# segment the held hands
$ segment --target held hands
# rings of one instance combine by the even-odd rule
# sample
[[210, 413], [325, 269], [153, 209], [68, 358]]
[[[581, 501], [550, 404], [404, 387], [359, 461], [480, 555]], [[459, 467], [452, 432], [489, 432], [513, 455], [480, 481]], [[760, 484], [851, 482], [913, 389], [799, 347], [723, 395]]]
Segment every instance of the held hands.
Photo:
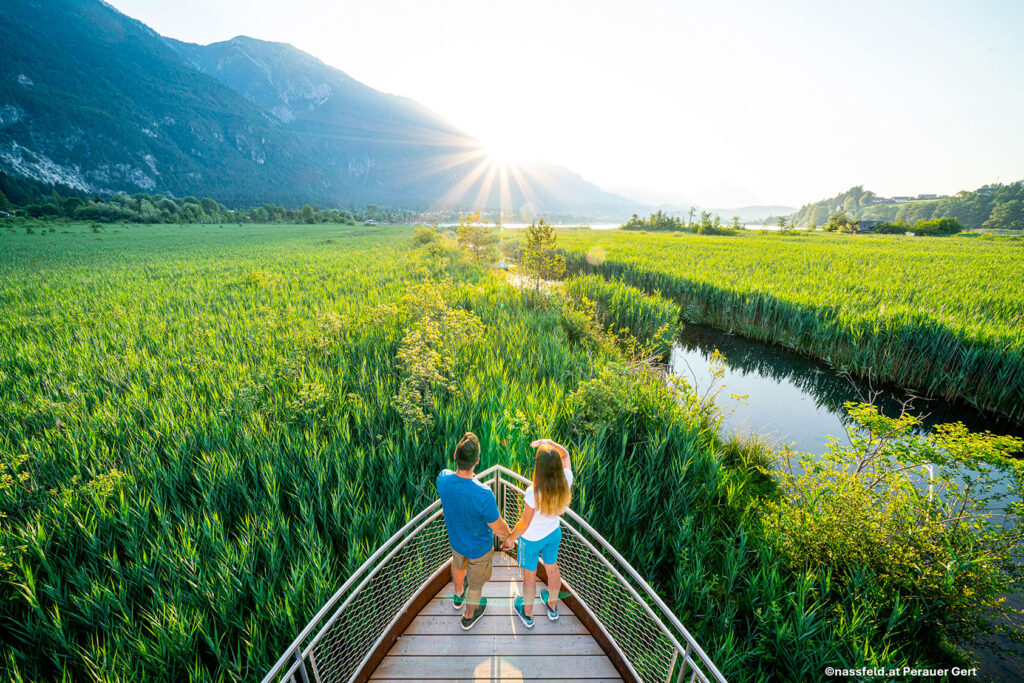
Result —
[[514, 537], [508, 536], [503, 540], [502, 545], [502, 549], [506, 551], [512, 550], [515, 546], [515, 541]]

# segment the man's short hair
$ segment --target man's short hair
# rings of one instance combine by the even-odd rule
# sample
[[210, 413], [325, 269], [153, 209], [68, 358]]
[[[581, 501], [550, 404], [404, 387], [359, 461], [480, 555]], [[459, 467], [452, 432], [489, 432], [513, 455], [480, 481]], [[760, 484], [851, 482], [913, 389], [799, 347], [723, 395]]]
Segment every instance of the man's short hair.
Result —
[[466, 471], [472, 469], [479, 462], [480, 448], [478, 437], [473, 432], [467, 432], [458, 443], [455, 452], [455, 458], [458, 469]]

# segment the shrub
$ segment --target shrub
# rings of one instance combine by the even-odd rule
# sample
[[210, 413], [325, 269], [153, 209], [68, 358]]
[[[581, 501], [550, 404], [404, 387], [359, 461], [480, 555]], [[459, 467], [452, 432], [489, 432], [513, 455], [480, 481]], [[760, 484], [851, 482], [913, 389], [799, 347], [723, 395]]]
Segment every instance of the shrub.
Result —
[[874, 227], [874, 232], [884, 234], [899, 234], [912, 233], [917, 236], [945, 236], [957, 234], [964, 230], [963, 226], [954, 218], [939, 218], [930, 220], [920, 220], [911, 225], [902, 220], [898, 220], [882, 223]]
[[[871, 612], [893, 615], [878, 627], [905, 631], [910, 638], [935, 643], [942, 639], [961, 644], [983, 633], [1001, 631], [1019, 641], [1022, 635], [1001, 618], [1014, 611], [1003, 606], [1002, 594], [1019, 590], [1024, 572], [1013, 556], [1024, 537], [1018, 492], [1023, 479], [1021, 464], [1010, 461], [1007, 454], [1021, 447], [1022, 440], [968, 432], [961, 424], [939, 426], [933, 435], [921, 436], [914, 433], [921, 421], [908, 414], [888, 419], [872, 405], [846, 403], [852, 422], [849, 448], [833, 439], [828, 456], [801, 455], [796, 473], [787, 457], [776, 472], [785, 499], [767, 503], [764, 514], [765, 527], [775, 539], [791, 569], [831, 573], [836, 601], [850, 602], [850, 587], [867, 582], [873, 590], [857, 599], [871, 601]], [[992, 506], [1012, 497], [1016, 499], [1007, 505], [1005, 521], [991, 514]], [[1016, 483], [1006, 495], [997, 493], [1008, 477]], [[927, 472], [935, 466], [939, 472], [929, 479]]]
[[400, 388], [392, 403], [403, 419], [408, 430], [415, 432], [431, 425], [434, 421], [433, 410], [434, 398], [459, 392], [457, 381], [459, 366], [459, 356], [462, 349], [476, 341], [483, 333], [483, 324], [473, 313], [452, 306], [449, 302], [452, 296], [451, 288], [444, 285], [423, 285], [409, 293], [403, 300], [403, 315], [411, 318], [408, 331], [401, 343], [397, 358], [402, 377]]
[[435, 227], [427, 225], [420, 225], [415, 226], [413, 239], [414, 244], [421, 245], [429, 244], [438, 241], [440, 237], [438, 230]]
[[693, 424], [692, 420], [700, 410], [694, 401], [687, 385], [664, 381], [663, 376], [646, 364], [617, 361], [602, 364], [592, 379], [582, 382], [568, 400], [568, 417], [571, 430], [579, 434], [621, 434], [625, 441], [643, 440], [649, 434], [662, 431], [677, 421], [683, 424]]

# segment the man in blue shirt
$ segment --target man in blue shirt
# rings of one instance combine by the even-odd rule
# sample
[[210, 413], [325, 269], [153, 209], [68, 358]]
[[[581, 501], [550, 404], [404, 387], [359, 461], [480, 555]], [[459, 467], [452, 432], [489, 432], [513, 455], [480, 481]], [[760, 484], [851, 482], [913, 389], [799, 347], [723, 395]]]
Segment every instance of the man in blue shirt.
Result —
[[[452, 575], [455, 591], [454, 603], [456, 611], [466, 605], [461, 622], [462, 630], [468, 630], [483, 616], [486, 606], [486, 599], [482, 597], [483, 585], [491, 579], [492, 565], [493, 531], [503, 538], [512, 533], [499, 512], [493, 492], [474, 478], [474, 470], [480, 459], [480, 446], [477, 436], [468, 431], [459, 442], [454, 453], [457, 471], [446, 469], [441, 472], [436, 482], [453, 556]], [[463, 588], [468, 577], [468, 587]]]

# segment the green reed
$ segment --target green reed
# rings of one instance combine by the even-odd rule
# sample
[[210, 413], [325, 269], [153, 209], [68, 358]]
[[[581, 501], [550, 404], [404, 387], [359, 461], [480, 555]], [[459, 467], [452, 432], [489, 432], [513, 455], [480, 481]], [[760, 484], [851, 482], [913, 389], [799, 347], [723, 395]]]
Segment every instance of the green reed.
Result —
[[1024, 301], [1018, 284], [1024, 271], [1024, 239], [982, 240], [957, 238], [904, 238], [900, 236], [798, 235], [759, 234], [728, 237], [623, 233], [615, 231], [569, 231], [560, 237], [570, 271], [599, 273], [672, 299], [681, 306], [685, 320], [704, 323], [796, 349], [864, 377], [897, 383], [945, 398], [962, 398], [981, 407], [1019, 416], [1024, 405]]
[[[13, 680], [258, 680], [310, 617], [379, 544], [434, 498], [433, 479], [466, 428], [478, 433], [483, 447], [482, 468], [498, 462], [528, 473], [532, 439], [544, 434], [570, 443], [577, 475], [573, 503], [659, 590], [731, 680], [805, 679], [819, 674], [821, 664], [919, 663], [924, 657], [911, 614], [895, 618], [852, 592], [845, 601], [825, 603], [827, 576], [785, 573], [754, 515], [760, 481], [741, 461], [726, 465], [710, 419], [654, 374], [628, 364], [611, 347], [573, 336], [558, 302], [539, 303], [453, 253], [411, 249], [411, 230], [367, 226], [131, 227], [97, 241], [85, 226], [50, 235], [5, 235], [0, 265], [0, 467], [0, 638], [5, 644], [0, 673]], [[407, 334], [401, 302], [412, 287], [442, 280], [451, 304], [474, 314], [484, 326], [480, 340], [460, 347], [454, 391], [431, 396], [429, 427], [410, 433], [393, 403], [402, 383], [396, 357]]]

